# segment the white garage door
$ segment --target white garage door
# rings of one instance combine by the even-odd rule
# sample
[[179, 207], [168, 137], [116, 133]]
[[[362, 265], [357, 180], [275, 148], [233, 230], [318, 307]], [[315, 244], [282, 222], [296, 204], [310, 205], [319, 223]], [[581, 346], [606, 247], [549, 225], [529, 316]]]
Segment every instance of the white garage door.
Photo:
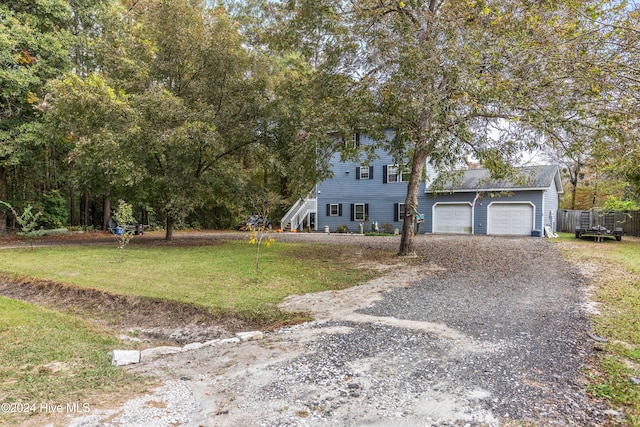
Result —
[[471, 223], [471, 206], [468, 204], [439, 204], [434, 207], [433, 230], [434, 233], [445, 233], [470, 234], [472, 230]]
[[489, 206], [488, 219], [489, 224], [488, 233], [495, 235], [532, 235], [534, 211], [532, 205], [527, 203], [494, 203]]

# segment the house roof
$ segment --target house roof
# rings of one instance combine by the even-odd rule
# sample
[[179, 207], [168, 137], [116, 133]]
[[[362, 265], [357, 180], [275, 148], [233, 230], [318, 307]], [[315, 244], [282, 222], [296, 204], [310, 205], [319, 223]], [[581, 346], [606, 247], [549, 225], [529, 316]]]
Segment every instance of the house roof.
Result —
[[488, 169], [475, 169], [467, 170], [462, 173], [462, 177], [458, 180], [449, 180], [441, 187], [435, 190], [428, 188], [426, 192], [464, 192], [487, 191], [515, 191], [538, 190], [546, 190], [554, 184], [559, 194], [563, 192], [559, 168], [558, 165], [541, 165], [515, 168], [517, 172], [513, 180], [500, 180], [492, 178]]

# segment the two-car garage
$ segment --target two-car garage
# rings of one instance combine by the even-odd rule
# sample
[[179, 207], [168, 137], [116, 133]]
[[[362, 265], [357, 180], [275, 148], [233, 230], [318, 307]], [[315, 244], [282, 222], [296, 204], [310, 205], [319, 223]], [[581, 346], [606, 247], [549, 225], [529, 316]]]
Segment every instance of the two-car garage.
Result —
[[[496, 235], [513, 235], [530, 236], [534, 226], [534, 205], [529, 202], [491, 202], [487, 208], [487, 234]], [[466, 203], [436, 203], [433, 207], [433, 233], [472, 234], [473, 212], [472, 203]]]
[[541, 165], [517, 168], [513, 179], [492, 177], [488, 169], [469, 169], [464, 171], [457, 177], [437, 186], [425, 190], [427, 197], [421, 205], [426, 214], [427, 232], [447, 234], [469, 234], [511, 236], [543, 236], [542, 230], [554, 230], [559, 196], [563, 192], [560, 171], [558, 165]]

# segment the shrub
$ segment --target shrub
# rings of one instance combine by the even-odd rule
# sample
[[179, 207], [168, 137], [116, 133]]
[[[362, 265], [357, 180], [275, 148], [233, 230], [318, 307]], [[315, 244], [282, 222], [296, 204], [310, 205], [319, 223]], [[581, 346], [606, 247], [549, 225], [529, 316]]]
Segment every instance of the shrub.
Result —
[[349, 229], [347, 225], [340, 225], [336, 227], [336, 232], [339, 233], [348, 233], [349, 231]]

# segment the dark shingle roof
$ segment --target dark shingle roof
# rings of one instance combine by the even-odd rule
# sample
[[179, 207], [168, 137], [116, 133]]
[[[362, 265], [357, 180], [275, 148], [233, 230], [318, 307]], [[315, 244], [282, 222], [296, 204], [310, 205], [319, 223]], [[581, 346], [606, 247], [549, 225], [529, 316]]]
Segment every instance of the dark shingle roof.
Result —
[[[463, 172], [460, 180], [450, 181], [446, 182], [443, 187], [435, 191], [447, 192], [451, 191], [456, 192], [483, 191], [501, 191], [506, 190], [510, 191], [535, 190], [533, 189], [547, 190], [554, 182], [559, 193], [563, 192], [560, 177], [558, 165], [541, 165], [516, 168], [517, 174], [513, 179], [507, 180], [499, 180], [492, 178], [487, 169], [472, 169]], [[431, 193], [431, 188], [426, 191]]]

